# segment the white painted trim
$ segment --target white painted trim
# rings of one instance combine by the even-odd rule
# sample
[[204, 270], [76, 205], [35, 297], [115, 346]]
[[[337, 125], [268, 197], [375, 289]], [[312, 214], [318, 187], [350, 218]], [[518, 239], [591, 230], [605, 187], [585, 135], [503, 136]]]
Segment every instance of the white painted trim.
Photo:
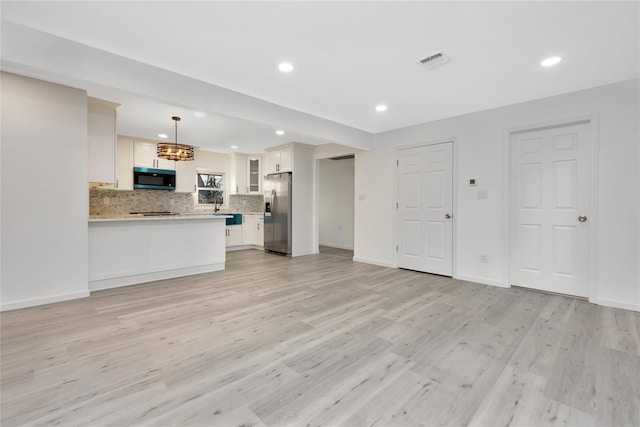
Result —
[[504, 283], [498, 280], [479, 277], [473, 276], [459, 275], [455, 275], [453, 278], [457, 280], [476, 283], [488, 285], [503, 288], [510, 288], [511, 286]]
[[147, 273], [129, 276], [111, 278], [101, 280], [89, 281], [89, 287], [90, 291], [94, 291], [107, 289], [137, 284], [155, 281], [159, 280], [175, 278], [223, 270], [225, 269], [225, 262], [217, 263], [191, 267]]
[[381, 261], [372, 260], [360, 258], [358, 258], [354, 256], [352, 260], [355, 262], [357, 262], [375, 265], [383, 267], [394, 268], [396, 268], [393, 264]]
[[503, 271], [505, 287], [510, 287], [510, 235], [511, 213], [510, 209], [511, 199], [511, 135], [518, 133], [585, 123], [590, 125], [592, 136], [592, 146], [590, 172], [591, 185], [589, 222], [591, 222], [589, 271], [588, 284], [589, 293], [588, 298], [590, 302], [597, 303], [595, 297], [598, 293], [597, 266], [598, 195], [599, 145], [599, 115], [596, 113], [588, 115], [540, 123], [536, 123], [503, 129], [503, 230], [502, 242], [503, 246]]
[[228, 252], [236, 251], [241, 250], [256, 249], [263, 250], [263, 246], [251, 245], [236, 245], [238, 246], [234, 246], [226, 247], [225, 251]]
[[589, 301], [598, 294], [598, 272], [597, 268], [598, 264], [598, 237], [599, 219], [598, 221], [599, 176], [599, 114], [592, 114], [590, 123], [592, 132], [591, 173], [591, 192], [590, 196], [591, 200], [590, 212], [587, 214], [591, 223], [590, 246], [590, 253], [589, 290]]
[[618, 301], [614, 300], [604, 299], [589, 299], [589, 302], [595, 304], [608, 307], [620, 309], [630, 310], [640, 312], [640, 305], [632, 304], [625, 302]]
[[[456, 274], [457, 270], [457, 246], [458, 194], [458, 136], [415, 144], [397, 146], [395, 152], [396, 172], [394, 175], [394, 183], [396, 204], [399, 203], [398, 170], [399, 155], [401, 150], [447, 143], [452, 143], [452, 240], [452, 276]], [[394, 245], [398, 248], [398, 226], [397, 217], [398, 209], [395, 208], [393, 218], [393, 237]], [[398, 254], [397, 249], [394, 253], [393, 267], [398, 268], [397, 258]]]
[[70, 300], [88, 297], [90, 294], [88, 290], [86, 291], [76, 292], [58, 295], [42, 298], [38, 298], [26, 300], [22, 300], [10, 303], [0, 305], [0, 311], [5, 311], [19, 309], [54, 303]]
[[342, 246], [333, 244], [329, 244], [319, 243], [319, 246], [323, 246], [331, 248], [341, 249], [348, 250], [353, 250], [353, 247]]

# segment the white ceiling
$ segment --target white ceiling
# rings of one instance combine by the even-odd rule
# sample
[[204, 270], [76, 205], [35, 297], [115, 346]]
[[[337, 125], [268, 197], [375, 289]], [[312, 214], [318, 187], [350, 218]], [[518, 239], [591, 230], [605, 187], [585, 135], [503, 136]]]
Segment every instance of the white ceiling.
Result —
[[[375, 133], [473, 112], [634, 78], [640, 76], [639, 2], [515, 2], [396, 2], [175, 2], [21, 2], [1, 1], [2, 19], [13, 22], [292, 109], [371, 133]], [[228, 151], [228, 145], [241, 145], [240, 151], [253, 152], [286, 140], [275, 135], [273, 126], [209, 115], [206, 119], [180, 122], [179, 140], [219, 151]], [[192, 111], [183, 102], [167, 103], [131, 96], [112, 87], [89, 94], [123, 104], [118, 110], [120, 133], [154, 139], [161, 130], [172, 135], [171, 115], [192, 116]], [[416, 64], [418, 60], [441, 49], [454, 60], [449, 64], [430, 71]], [[284, 137], [314, 144], [327, 142], [310, 131]], [[558, 66], [546, 70], [539, 65], [541, 60], [555, 54], [564, 58]], [[277, 64], [284, 59], [293, 63], [296, 69], [288, 75], [278, 71]], [[388, 112], [378, 113], [373, 108], [380, 103], [388, 104]]]

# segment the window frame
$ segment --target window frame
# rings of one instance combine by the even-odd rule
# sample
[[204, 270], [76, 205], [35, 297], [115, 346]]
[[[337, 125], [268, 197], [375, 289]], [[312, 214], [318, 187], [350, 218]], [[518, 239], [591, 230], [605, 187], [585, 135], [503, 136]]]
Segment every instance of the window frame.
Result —
[[[221, 209], [228, 207], [228, 192], [227, 173], [214, 170], [204, 169], [196, 169], [196, 189], [194, 202], [196, 208], [203, 209], [213, 209], [216, 204], [202, 203], [199, 202], [199, 194], [201, 190], [213, 190], [222, 192], [223, 203], [216, 205]], [[200, 175], [215, 175], [221, 177], [221, 187], [200, 187]]]

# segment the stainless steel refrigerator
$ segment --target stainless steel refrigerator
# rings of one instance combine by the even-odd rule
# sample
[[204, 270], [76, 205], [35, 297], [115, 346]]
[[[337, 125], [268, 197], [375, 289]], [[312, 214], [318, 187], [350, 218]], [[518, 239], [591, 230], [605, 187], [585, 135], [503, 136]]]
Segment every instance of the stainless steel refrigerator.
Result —
[[291, 172], [266, 175], [264, 185], [265, 190], [264, 199], [265, 203], [264, 222], [264, 247], [266, 251], [287, 255], [291, 255], [291, 240], [292, 222], [291, 213], [292, 202], [291, 197], [292, 191], [292, 176]]

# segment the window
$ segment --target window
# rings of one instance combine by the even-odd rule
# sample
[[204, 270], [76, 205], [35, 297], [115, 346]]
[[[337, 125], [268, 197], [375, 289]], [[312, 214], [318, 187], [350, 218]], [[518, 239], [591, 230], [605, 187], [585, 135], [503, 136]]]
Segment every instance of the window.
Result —
[[197, 201], [197, 205], [216, 205], [221, 206], [225, 205], [224, 190], [224, 174], [212, 172], [210, 173], [197, 173], [198, 190], [197, 193], [198, 200]]

